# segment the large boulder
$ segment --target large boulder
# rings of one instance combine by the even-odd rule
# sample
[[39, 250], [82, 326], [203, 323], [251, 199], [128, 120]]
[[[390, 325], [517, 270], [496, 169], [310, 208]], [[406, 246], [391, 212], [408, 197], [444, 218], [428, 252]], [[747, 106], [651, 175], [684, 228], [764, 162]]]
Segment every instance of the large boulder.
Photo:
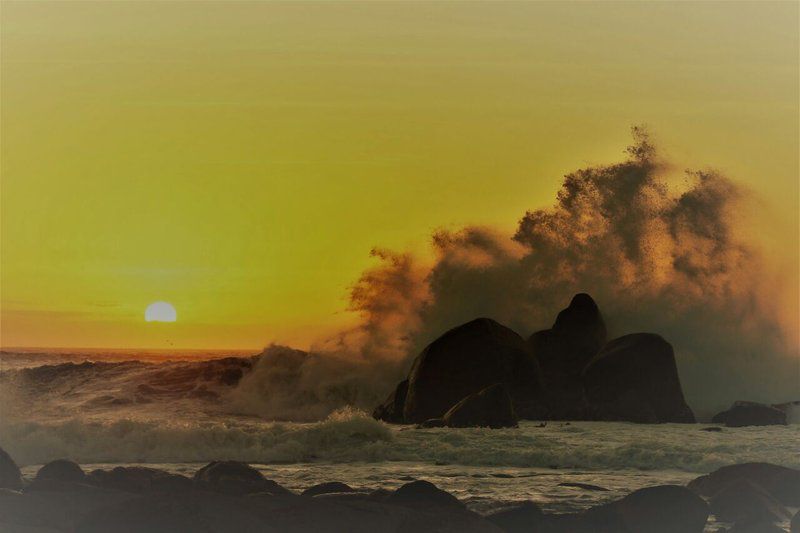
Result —
[[606, 342], [606, 327], [597, 305], [589, 294], [581, 293], [573, 297], [568, 307], [559, 313], [551, 329], [536, 332], [529, 338], [528, 343], [541, 368], [545, 393], [549, 409], [551, 419], [585, 419], [587, 410], [581, 380], [581, 373], [584, 368]]
[[11, 457], [0, 447], [0, 488], [16, 490], [22, 488], [22, 481], [20, 469], [18, 467]]
[[737, 401], [726, 411], [719, 413], [713, 417], [712, 422], [715, 423], [724, 424], [729, 427], [761, 426], [770, 425], [787, 425], [787, 418], [785, 410], [770, 406], [754, 402], [742, 401]]
[[584, 514], [584, 522], [591, 524], [594, 531], [613, 531], [663, 533], [703, 533], [709, 514], [709, 506], [704, 500], [685, 487], [673, 485], [663, 485], [637, 490], [620, 500], [592, 508]]
[[688, 487], [700, 495], [711, 498], [727, 486], [739, 480], [746, 480], [762, 488], [784, 505], [790, 507], [800, 507], [800, 470], [767, 463], [744, 463], [723, 467], [711, 473], [699, 477], [689, 482]]
[[496, 383], [476, 393], [468, 396], [451, 408], [443, 417], [444, 425], [451, 427], [488, 427], [492, 428], [515, 427], [519, 424], [510, 395], [502, 383]]
[[195, 485], [201, 489], [233, 495], [238, 495], [254, 493], [289, 494], [288, 490], [271, 480], [266, 479], [259, 471], [244, 463], [236, 461], [214, 461], [203, 467], [195, 473], [194, 478]]
[[610, 421], [627, 421], [647, 423], [693, 423], [695, 418], [683, 395], [672, 346], [658, 335], [649, 333], [636, 333], [617, 338], [607, 343], [588, 364], [583, 371], [584, 389], [594, 418]]
[[491, 319], [479, 318], [448, 331], [425, 348], [414, 361], [408, 380], [408, 390], [404, 407], [404, 422], [409, 423], [418, 423], [429, 419], [442, 417], [451, 407], [464, 398], [495, 383], [504, 383], [520, 416], [525, 417], [541, 408], [541, 382], [538, 365], [528, 350], [525, 341], [515, 332]]
[[408, 389], [408, 378], [399, 383], [395, 389], [382, 404], [375, 408], [372, 416], [376, 419], [391, 423], [404, 423], [403, 412]]

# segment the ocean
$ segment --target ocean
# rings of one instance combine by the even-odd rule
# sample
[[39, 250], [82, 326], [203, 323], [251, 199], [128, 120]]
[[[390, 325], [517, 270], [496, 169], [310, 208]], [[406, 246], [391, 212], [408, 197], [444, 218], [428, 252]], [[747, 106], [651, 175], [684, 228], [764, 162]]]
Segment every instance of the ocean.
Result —
[[[479, 428], [453, 429], [386, 425], [356, 408], [343, 406], [317, 422], [273, 421], [243, 412], [235, 389], [254, 361], [250, 355], [213, 353], [174, 355], [166, 363], [161, 354], [83, 352], [65, 353], [5, 351], [0, 356], [0, 444], [21, 466], [25, 476], [32, 476], [42, 463], [59, 458], [73, 459], [88, 469], [135, 464], [147, 465], [189, 475], [208, 461], [223, 459], [245, 460], [285, 487], [298, 491], [322, 481], [341, 481], [355, 487], [392, 489], [413, 479], [425, 479], [454, 494], [476, 511], [485, 512], [519, 501], [532, 500], [549, 512], [575, 511], [618, 498], [637, 488], [661, 484], [684, 484], [702, 474], [730, 464], [761, 461], [800, 469], [800, 425], [722, 429], [717, 432], [704, 431], [708, 423], [647, 425], [601, 422], [523, 421], [518, 428], [492, 430]], [[561, 483], [584, 483], [608, 490], [586, 490]]]

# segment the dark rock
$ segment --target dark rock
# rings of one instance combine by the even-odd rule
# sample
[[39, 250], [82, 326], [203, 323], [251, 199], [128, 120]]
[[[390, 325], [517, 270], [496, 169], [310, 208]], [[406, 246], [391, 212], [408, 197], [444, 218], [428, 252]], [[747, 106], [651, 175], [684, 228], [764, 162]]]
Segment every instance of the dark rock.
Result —
[[440, 489], [433, 484], [423, 480], [417, 480], [403, 485], [385, 498], [386, 503], [405, 505], [430, 505], [463, 509], [464, 505], [457, 498], [445, 491]]
[[667, 422], [692, 423], [696, 420], [684, 398], [671, 345], [658, 335], [647, 333], [636, 333], [615, 339], [606, 344], [584, 369], [583, 376], [587, 399], [595, 417], [601, 420], [613, 421], [617, 420], [647, 423], [654, 422], [663, 423]]
[[753, 402], [736, 401], [729, 410], [719, 413], [712, 418], [713, 423], [723, 423], [729, 427], [761, 426], [770, 425], [787, 425], [786, 411], [770, 406]]
[[790, 525], [790, 532], [793, 533], [800, 533], [800, 511], [796, 512], [791, 520]]
[[517, 427], [518, 421], [510, 395], [502, 383], [496, 383], [476, 393], [468, 396], [452, 407], [443, 417], [444, 424], [449, 427], [488, 427], [492, 428]]
[[737, 525], [748, 524], [754, 524], [764, 522], [771, 523], [789, 519], [789, 514], [780, 502], [773, 497], [763, 488], [748, 480], [742, 478], [733, 481], [720, 490], [710, 498], [711, 511], [719, 520], [736, 523]]
[[566, 482], [562, 483], [559, 483], [558, 486], [570, 487], [575, 488], [580, 488], [585, 490], [594, 491], [609, 491], [609, 489], [595, 485], [576, 482]]
[[58, 459], [50, 462], [41, 467], [37, 473], [33, 484], [46, 480], [51, 480], [60, 482], [77, 483], [82, 483], [86, 481], [86, 475], [80, 466], [76, 463], [72, 461], [64, 459]]
[[486, 520], [494, 524], [507, 533], [526, 533], [538, 530], [537, 525], [541, 523], [544, 519], [544, 515], [538, 506], [534, 502], [528, 501], [517, 506], [497, 511], [485, 516]]
[[200, 489], [234, 495], [238, 495], [254, 493], [289, 494], [288, 490], [271, 480], [266, 479], [260, 472], [245, 463], [234, 461], [214, 461], [197, 471], [194, 476], [194, 484]]
[[408, 389], [408, 378], [399, 383], [395, 389], [388, 397], [385, 401], [374, 410], [373, 415], [374, 419], [382, 420], [389, 423], [403, 423], [404, 419], [403, 412]]
[[520, 416], [526, 416], [526, 412], [536, 410], [536, 405], [541, 406], [541, 382], [538, 365], [528, 350], [525, 342], [518, 334], [490, 319], [479, 318], [447, 332], [427, 346], [414, 361], [408, 380], [408, 390], [404, 408], [404, 419], [406, 423], [418, 423], [429, 419], [442, 417], [449, 409], [462, 399], [495, 383], [504, 383]]
[[94, 470], [87, 475], [87, 482], [100, 487], [137, 493], [152, 491], [168, 492], [192, 490], [193, 482], [187, 477], [147, 467], [117, 467], [111, 470]]
[[791, 507], [800, 507], [800, 470], [793, 469], [768, 463], [744, 463], [723, 467], [709, 474], [701, 476], [689, 482], [688, 487], [702, 496], [711, 497], [730, 484], [740, 479], [749, 481], [763, 489], [782, 504]]
[[20, 470], [11, 457], [0, 447], [0, 488], [16, 490], [22, 488], [22, 480]]
[[652, 533], [702, 533], [709, 515], [709, 508], [706, 502], [687, 488], [674, 485], [663, 485], [638, 490], [617, 501], [590, 509], [584, 515], [585, 521], [591, 524], [594, 530], [605, 531], [645, 532]]
[[443, 418], [432, 418], [434, 419], [429, 419], [417, 425], [417, 428], [423, 429], [428, 428], [434, 428], [445, 427], [445, 422]]
[[327, 482], [314, 485], [304, 490], [301, 494], [303, 496], [313, 496], [325, 494], [344, 493], [351, 493], [356, 491], [347, 484], [339, 482]]
[[80, 521], [74, 529], [75, 533], [146, 533], [199, 532], [232, 533], [237, 532], [272, 532], [277, 531], [264, 523], [246, 499], [201, 492], [151, 495], [140, 496], [130, 500], [100, 508], [89, 514]]
[[722, 432], [722, 428], [714, 426], [710, 427], [701, 428], [701, 431], [712, 432]]
[[600, 312], [594, 300], [587, 294], [582, 293], [574, 296], [568, 307], [561, 311], [551, 329], [536, 332], [529, 338], [528, 343], [541, 368], [545, 393], [551, 419], [586, 419], [587, 408], [581, 381], [581, 373], [584, 368], [606, 342], [606, 328]]

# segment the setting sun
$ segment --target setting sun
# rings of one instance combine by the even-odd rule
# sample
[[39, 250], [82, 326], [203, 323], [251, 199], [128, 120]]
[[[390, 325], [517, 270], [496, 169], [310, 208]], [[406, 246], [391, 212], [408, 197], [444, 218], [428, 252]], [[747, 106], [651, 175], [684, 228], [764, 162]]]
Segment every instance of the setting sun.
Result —
[[177, 314], [175, 308], [169, 303], [160, 301], [149, 304], [145, 311], [145, 320], [148, 322], [175, 322], [177, 318]]

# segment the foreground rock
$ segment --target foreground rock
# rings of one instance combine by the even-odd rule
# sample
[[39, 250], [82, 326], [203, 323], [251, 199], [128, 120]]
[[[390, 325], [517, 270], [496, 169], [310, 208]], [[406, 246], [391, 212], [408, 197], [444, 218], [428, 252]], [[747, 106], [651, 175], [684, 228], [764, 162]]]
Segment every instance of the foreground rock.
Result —
[[504, 383], [520, 416], [525, 417], [536, 411], [542, 412], [541, 395], [541, 382], [538, 365], [527, 349], [525, 341], [513, 331], [490, 319], [480, 318], [450, 330], [426, 347], [414, 361], [408, 380], [408, 390], [404, 407], [404, 423], [418, 423], [429, 419], [442, 417], [450, 408], [469, 395], [477, 392], [495, 383]]
[[587, 294], [582, 293], [574, 296], [568, 307], [559, 313], [551, 329], [537, 332], [530, 337], [528, 343], [541, 368], [550, 419], [573, 420], [587, 419], [587, 407], [581, 380], [581, 373], [584, 368], [606, 342], [606, 328], [600, 312], [594, 300]]
[[617, 501], [590, 509], [585, 513], [583, 522], [596, 531], [609, 531], [663, 533], [702, 533], [709, 515], [709, 506], [704, 500], [685, 487], [673, 485], [666, 485], [640, 489]]
[[724, 424], [729, 427], [761, 426], [772, 425], [787, 425], [786, 411], [775, 407], [753, 402], [737, 401], [726, 411], [719, 413], [713, 417], [712, 422], [715, 423]]
[[790, 515], [784, 506], [763, 488], [745, 479], [737, 479], [724, 487], [710, 498], [711, 512], [720, 520], [734, 523], [738, 526], [778, 522], [789, 519]]
[[679, 379], [672, 346], [659, 336], [651, 333], [636, 333], [615, 339], [606, 344], [585, 368], [583, 374], [586, 396], [595, 419], [609, 421], [628, 421], [644, 423], [691, 423], [695, 421], [693, 413], [685, 401]]
[[499, 510], [488, 515], [486, 519], [507, 533], [524, 533], [537, 530], [542, 523], [546, 520], [545, 515], [534, 502], [528, 501], [514, 507]]
[[465, 509], [465, 505], [452, 495], [447, 492], [440, 489], [430, 482], [422, 480], [418, 480], [405, 484], [386, 497], [385, 502], [390, 503], [404, 505], [421, 505], [443, 507], [448, 508]]
[[452, 407], [443, 417], [444, 424], [448, 427], [488, 427], [492, 428], [515, 427], [519, 424], [510, 395], [502, 383], [497, 383], [465, 398]]
[[710, 498], [731, 484], [740, 480], [745, 480], [762, 488], [783, 505], [790, 507], [800, 507], [800, 470], [793, 469], [767, 463], [744, 463], [720, 468], [714, 472], [694, 479], [687, 485], [690, 489], [703, 496]]
[[20, 489], [22, 486], [22, 481], [20, 469], [18, 467], [11, 457], [0, 447], [0, 488], [16, 490]]
[[87, 482], [93, 485], [105, 488], [137, 493], [153, 491], [158, 492], [164, 492], [187, 491], [193, 488], [192, 480], [184, 476], [169, 473], [161, 470], [145, 467], [117, 467], [111, 470], [94, 470], [87, 475]]
[[291, 493], [275, 482], [267, 479], [258, 471], [245, 463], [234, 461], [214, 461], [197, 471], [194, 476], [194, 483], [197, 488], [232, 495], [239, 495], [255, 493], [264, 493], [286, 495]]

